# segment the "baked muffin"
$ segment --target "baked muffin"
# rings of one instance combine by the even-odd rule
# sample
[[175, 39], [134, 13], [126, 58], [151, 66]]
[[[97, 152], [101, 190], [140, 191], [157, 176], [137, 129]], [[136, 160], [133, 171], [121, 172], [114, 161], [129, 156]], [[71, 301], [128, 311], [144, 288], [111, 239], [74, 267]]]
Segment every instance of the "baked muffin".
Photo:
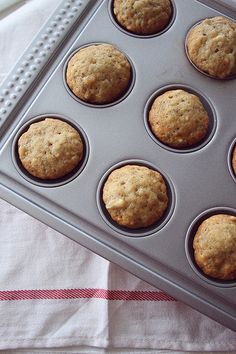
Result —
[[210, 217], [203, 221], [199, 227], [193, 241], [194, 255], [196, 262], [202, 271], [207, 275], [214, 278], [225, 280], [231, 280], [236, 279], [236, 217], [231, 215], [219, 214]]
[[106, 208], [112, 219], [120, 225], [132, 229], [148, 227], [156, 222], [163, 216], [168, 204], [168, 198], [166, 185], [164, 180], [160, 173], [147, 167], [136, 165], [126, 165], [113, 171], [112, 171], [104, 185], [103, 192], [103, 200]]
[[131, 76], [131, 66], [125, 55], [113, 46], [109, 44], [99, 44], [85, 47], [76, 52], [68, 62], [66, 73], [66, 81], [70, 89], [77, 97], [86, 102], [96, 104], [108, 104], [120, 98], [129, 87]]
[[170, 0], [114, 0], [113, 7], [113, 12], [117, 21], [123, 28], [132, 33], [140, 35], [148, 35], [157, 33], [161, 31], [169, 24], [172, 14], [172, 8]]
[[53, 180], [64, 176], [73, 170], [80, 162], [83, 156], [83, 143], [77, 130], [67, 123], [59, 119], [50, 118], [46, 118], [43, 120], [38, 122], [32, 123], [27, 131], [21, 135], [18, 141], [18, 156], [24, 168], [32, 175], [38, 178]]
[[235, 146], [233, 151], [232, 162], [232, 167], [235, 174], [236, 176], [236, 146]]
[[223, 79], [236, 74], [236, 23], [230, 19], [220, 16], [216, 17], [205, 19], [190, 30], [187, 36], [186, 43], [189, 57], [193, 64], [202, 71], [214, 77]]
[[198, 143], [205, 137], [208, 131], [209, 123], [209, 119], [208, 114], [200, 100], [197, 96], [181, 89], [170, 90], [159, 96], [155, 99], [150, 109], [148, 118], [151, 130], [156, 137], [162, 142], [170, 147], [179, 148], [185, 148]]

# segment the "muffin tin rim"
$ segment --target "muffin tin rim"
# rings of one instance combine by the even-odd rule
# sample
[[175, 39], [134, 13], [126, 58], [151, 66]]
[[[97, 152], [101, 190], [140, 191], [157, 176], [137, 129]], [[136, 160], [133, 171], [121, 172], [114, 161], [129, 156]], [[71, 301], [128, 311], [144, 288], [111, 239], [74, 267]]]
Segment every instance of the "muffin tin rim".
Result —
[[[141, 159], [134, 159], [136, 158], [119, 161], [120, 162], [115, 163], [106, 170], [100, 178], [97, 186], [96, 197], [96, 201], [97, 207], [102, 218], [105, 223], [114, 231], [118, 234], [124, 236], [128, 237], [137, 238], [143, 237], [152, 236], [156, 234], [166, 226], [170, 220], [174, 212], [176, 205], [176, 194], [174, 185], [168, 175], [152, 163], [148, 161]], [[168, 202], [167, 209], [159, 220], [151, 226], [142, 228], [133, 229], [126, 227], [121, 226], [112, 219], [106, 209], [103, 201], [102, 196], [103, 187], [107, 179], [111, 172], [126, 165], [137, 165], [147, 167], [151, 169], [160, 173], [164, 180], [167, 188]]]
[[[64, 115], [49, 113], [35, 116], [27, 120], [19, 127], [14, 135], [11, 145], [11, 159], [16, 170], [26, 181], [36, 186], [40, 187], [49, 188], [53, 188], [62, 186], [72, 181], [80, 175], [84, 169], [88, 161], [89, 157], [89, 152], [90, 148], [89, 145], [89, 141], [87, 135], [83, 129], [78, 123]], [[81, 160], [77, 166], [70, 172], [63, 176], [59, 178], [48, 180], [50, 179], [41, 179], [34, 176], [29, 173], [24, 167], [21, 163], [18, 155], [18, 151], [17, 144], [20, 137], [23, 133], [27, 131], [31, 124], [45, 120], [46, 118], [57, 119], [61, 120], [67, 123], [73, 127], [78, 132], [83, 143], [83, 156]]]
[[236, 279], [228, 280], [219, 279], [211, 277], [205, 274], [196, 263], [194, 259], [193, 250], [193, 240], [197, 230], [201, 223], [208, 218], [214, 215], [223, 214], [231, 215], [236, 216], [236, 209], [231, 207], [223, 206], [214, 206], [216, 207], [209, 208], [199, 213], [192, 221], [189, 225], [185, 237], [185, 254], [189, 264], [193, 272], [202, 280], [210, 285], [221, 288], [232, 288], [236, 287]]

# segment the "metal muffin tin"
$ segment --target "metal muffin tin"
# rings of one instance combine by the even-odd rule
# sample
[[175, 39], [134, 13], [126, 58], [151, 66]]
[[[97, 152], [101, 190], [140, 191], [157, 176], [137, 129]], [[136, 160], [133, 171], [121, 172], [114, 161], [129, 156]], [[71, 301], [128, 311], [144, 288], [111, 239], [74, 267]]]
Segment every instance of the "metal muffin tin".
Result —
[[[189, 29], [202, 19], [222, 14], [236, 20], [236, 6], [233, 2], [202, 0], [173, 0], [173, 18], [167, 29], [159, 34], [145, 37], [129, 34], [118, 26], [112, 16], [111, 1], [97, 0], [67, 0], [62, 2], [23, 55], [0, 89], [0, 197], [37, 218], [84, 246], [115, 263], [230, 328], [236, 331], [236, 281], [226, 282], [211, 279], [202, 274], [194, 262], [192, 246], [193, 235], [201, 220], [213, 214], [220, 212], [236, 215], [236, 180], [231, 164], [232, 152], [236, 142], [235, 101], [236, 80], [217, 80], [200, 73], [190, 62], [185, 51], [185, 39]], [[114, 224], [107, 214], [101, 198], [102, 186], [109, 171], [126, 163], [146, 165], [162, 173], [167, 183], [170, 202], [168, 210], [158, 224], [148, 229], [130, 231]], [[82, 134], [86, 148], [84, 159], [78, 170], [60, 181], [40, 181], [22, 171], [18, 158], [16, 146], [18, 136], [32, 121], [46, 117], [58, 117], [72, 123]], [[71, 54], [79, 48], [93, 43], [110, 43], [126, 54], [133, 66], [133, 80], [130, 87], [130, 92], [112, 105], [91, 105], [82, 103], [69, 93], [64, 78], [66, 64]], [[159, 93], [172, 88], [182, 88], [198, 94], [209, 113], [211, 123], [208, 135], [204, 141], [190, 149], [177, 150], [166, 147], [153, 137], [147, 122], [147, 112], [153, 99]]]

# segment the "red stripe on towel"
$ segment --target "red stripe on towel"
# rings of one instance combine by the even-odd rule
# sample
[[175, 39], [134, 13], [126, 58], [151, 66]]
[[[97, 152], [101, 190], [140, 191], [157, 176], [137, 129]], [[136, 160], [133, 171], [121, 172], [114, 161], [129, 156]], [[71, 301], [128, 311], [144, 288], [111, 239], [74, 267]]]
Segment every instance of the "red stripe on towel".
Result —
[[90, 289], [60, 289], [30, 290], [22, 290], [0, 291], [0, 301], [25, 300], [37, 300], [46, 299], [50, 300], [57, 299], [81, 299], [85, 298], [98, 299], [110, 300], [143, 301], [175, 301], [175, 299], [163, 292], [159, 291], [135, 291], [117, 290], [95, 289]]

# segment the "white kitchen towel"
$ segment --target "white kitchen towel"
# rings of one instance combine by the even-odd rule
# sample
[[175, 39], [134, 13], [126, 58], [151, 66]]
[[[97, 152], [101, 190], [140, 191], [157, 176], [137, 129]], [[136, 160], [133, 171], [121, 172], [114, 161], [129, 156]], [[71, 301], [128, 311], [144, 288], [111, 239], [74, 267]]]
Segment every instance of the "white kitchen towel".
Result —
[[[185, 352], [198, 351], [215, 351], [236, 352], [236, 333], [226, 328], [153, 287], [84, 248], [0, 199], [0, 349], [4, 353], [22, 353], [21, 349], [25, 349], [25, 353], [33, 353], [37, 348], [37, 353], [43, 353], [46, 347], [48, 354], [56, 351], [62, 353], [101, 353], [105, 348], [107, 353], [161, 353], [165, 350]], [[10, 70], [36, 32], [59, 2], [58, 0], [31, 0], [0, 21], [0, 73], [2, 77]]]
[[11, 7], [15, 6], [21, 2], [23, 2], [23, 0], [0, 0], [0, 13], [2, 13]]

